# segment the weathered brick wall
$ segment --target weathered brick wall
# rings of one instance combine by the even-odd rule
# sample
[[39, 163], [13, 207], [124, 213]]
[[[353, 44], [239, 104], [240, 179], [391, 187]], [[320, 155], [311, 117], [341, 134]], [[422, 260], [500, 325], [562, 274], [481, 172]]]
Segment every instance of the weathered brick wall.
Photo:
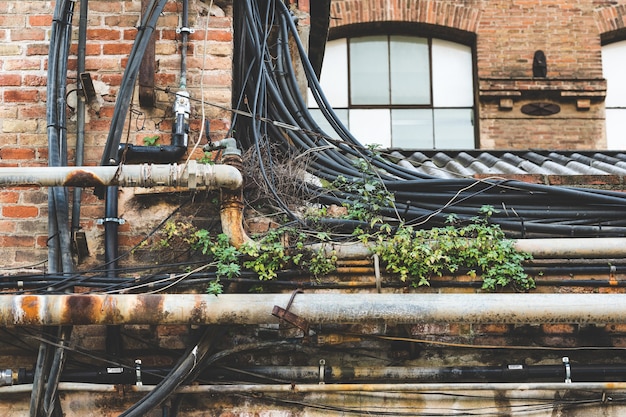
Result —
[[[52, 2], [38, 1], [11, 1], [0, 3], [0, 166], [47, 166], [46, 97], [48, 46], [54, 8]], [[98, 97], [88, 105], [85, 144], [85, 165], [99, 165], [107, 137], [116, 97], [140, 19], [141, 1], [112, 2], [91, 0], [89, 4], [89, 23], [87, 32], [86, 71], [91, 74]], [[189, 8], [191, 33], [188, 51], [187, 87], [193, 99], [201, 99], [201, 80], [206, 102], [205, 113], [210, 123], [212, 138], [222, 139], [228, 129], [229, 113], [211, 104], [228, 108], [230, 104], [232, 45], [232, 15], [230, 6], [223, 8], [215, 7], [209, 12], [209, 3], [191, 0]], [[172, 0], [167, 3], [156, 27], [156, 104], [154, 108], [141, 108], [135, 96], [122, 141], [142, 145], [144, 136], [160, 135], [159, 144], [169, 145], [173, 118], [173, 95], [161, 90], [168, 88], [174, 93], [179, 87], [181, 41], [175, 30], [180, 27], [181, 2]], [[47, 189], [31, 188], [0, 189], [0, 254], [3, 266], [34, 264], [47, 259]], [[120, 251], [130, 248], [146, 230], [175, 208], [176, 204], [159, 203], [160, 211], [151, 204], [153, 214], [147, 217], [133, 198], [133, 189], [124, 189], [121, 196], [120, 216], [126, 217], [127, 223], [120, 228]], [[90, 251], [96, 255], [101, 255], [103, 227], [95, 224], [104, 214], [103, 203], [88, 189], [83, 194], [80, 224], [87, 235]], [[68, 85], [68, 135], [69, 163], [73, 166], [76, 132], [76, 73], [77, 29], [75, 29], [69, 64]], [[192, 101], [190, 145], [198, 141], [202, 110], [197, 101]], [[74, 15], [75, 28], [78, 24], [78, 3]], [[197, 150], [194, 159], [202, 155]]]
[[[332, 28], [346, 27], [371, 22], [412, 22], [423, 27], [436, 27], [452, 38], [475, 38], [479, 133], [479, 145], [483, 148], [523, 149], [528, 148], [569, 149], [606, 149], [604, 113], [604, 100], [606, 85], [602, 78], [601, 57], [601, 39], [624, 28], [624, 6], [623, 1], [555, 0], [551, 1], [485, 0], [452, 1], [448, 0], [409, 0], [405, 2], [350, 0], [334, 0], [331, 8]], [[522, 105], [539, 102], [557, 104], [561, 112], [550, 116], [530, 116], [521, 112]], [[547, 78], [533, 78], [532, 68], [534, 52], [541, 49], [547, 56]]]

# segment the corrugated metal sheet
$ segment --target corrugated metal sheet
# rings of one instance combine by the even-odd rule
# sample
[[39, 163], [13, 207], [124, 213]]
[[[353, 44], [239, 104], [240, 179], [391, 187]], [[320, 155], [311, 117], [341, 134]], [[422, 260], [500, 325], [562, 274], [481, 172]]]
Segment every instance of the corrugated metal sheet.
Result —
[[540, 150], [509, 151], [481, 150], [422, 150], [418, 151], [392, 150], [391, 155], [401, 166], [412, 169], [419, 173], [442, 178], [448, 178], [471, 177], [477, 175], [521, 175], [528, 174], [551, 175], [626, 175], [626, 153], [615, 151], [562, 151]]

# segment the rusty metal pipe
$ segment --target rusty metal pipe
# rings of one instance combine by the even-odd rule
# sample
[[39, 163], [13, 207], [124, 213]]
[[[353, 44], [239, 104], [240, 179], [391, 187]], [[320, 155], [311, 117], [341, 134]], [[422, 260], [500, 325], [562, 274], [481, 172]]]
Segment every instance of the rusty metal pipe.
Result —
[[[198, 385], [184, 386], [177, 389], [174, 393], [189, 394], [204, 394], [208, 393], [223, 394], [248, 392], [303, 393], [354, 392], [383, 393], [396, 392], [422, 394], [434, 394], [452, 391], [506, 391], [509, 398], [539, 398], [541, 392], [547, 391], [545, 398], [553, 399], [554, 391], [612, 391], [626, 391], [626, 382], [542, 383], [514, 383], [442, 383], [370, 384], [236, 384]], [[59, 392], [98, 392], [119, 394], [122, 390], [126, 392], [150, 392], [156, 387], [152, 385], [121, 385], [63, 382], [58, 385]], [[32, 391], [32, 384], [24, 384], [0, 387], [0, 395], [13, 395], [19, 393], [26, 393]]]
[[[553, 259], [566, 258], [623, 258], [626, 254], [626, 238], [555, 238], [551, 239], [521, 239], [513, 241], [515, 248], [519, 251], [530, 253], [535, 258]], [[334, 254], [340, 259], [360, 259], [371, 257], [373, 253], [370, 247], [359, 242], [353, 243], [324, 243], [311, 245], [312, 250], [324, 249], [328, 255]]]
[[236, 167], [218, 164], [217, 165], [199, 164], [195, 161], [190, 160], [186, 165], [172, 164], [162, 165], [152, 164], [80, 167], [6, 167], [0, 168], [0, 186], [34, 185], [39, 186], [70, 186], [85, 187], [115, 185], [126, 187], [178, 186], [193, 189], [200, 187], [206, 187], [210, 189], [224, 188], [233, 190], [241, 188], [243, 184], [243, 178], [240, 171]]
[[[589, 324], [626, 323], [626, 295], [622, 294], [372, 294], [298, 294], [289, 311], [312, 324], [363, 323], [382, 321], [396, 324], [434, 322], [531, 324], [536, 323], [568, 323]], [[0, 325], [7, 326], [39, 325], [142, 324], [193, 324], [256, 325], [279, 322], [272, 314], [274, 306], [286, 307], [291, 294], [226, 294], [217, 296], [190, 294], [127, 294], [117, 295], [95, 294], [59, 294], [55, 295], [0, 295]]]

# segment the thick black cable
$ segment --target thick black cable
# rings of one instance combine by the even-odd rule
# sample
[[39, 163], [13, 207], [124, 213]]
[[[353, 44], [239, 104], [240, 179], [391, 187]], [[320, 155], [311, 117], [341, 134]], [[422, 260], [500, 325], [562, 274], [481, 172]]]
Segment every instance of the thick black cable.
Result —
[[100, 165], [114, 165], [118, 163], [117, 158], [117, 154], [134, 87], [140, 65], [148, 43], [155, 29], [156, 23], [162, 11], [167, 0], [151, 0], [142, 17], [141, 23], [124, 72], [115, 105], [110, 128]]
[[[248, 102], [257, 100], [260, 92], [252, 87], [263, 83], [267, 99], [267, 118], [296, 127], [283, 127], [280, 123], [266, 122], [265, 126], [251, 121], [252, 131], [247, 137], [257, 141], [262, 128], [278, 144], [279, 150], [294, 147], [301, 153], [312, 151], [322, 143], [332, 147], [315, 152], [315, 159], [310, 165], [312, 173], [331, 182], [338, 175], [357, 177], [363, 174], [349, 163], [352, 158], [363, 158], [376, 169], [387, 190], [396, 196], [397, 211], [402, 212], [404, 208], [408, 218], [417, 223], [429, 219], [419, 227], [431, 227], [444, 222], [446, 216], [457, 208], [465, 219], [478, 215], [480, 210], [480, 197], [484, 196], [484, 204], [492, 204], [496, 209], [503, 206], [505, 213], [492, 217], [508, 234], [533, 233], [549, 236], [625, 236], [626, 230], [618, 219], [624, 212], [626, 198], [616, 192], [539, 185], [495, 179], [483, 180], [485, 186], [476, 188], [475, 193], [455, 196], [459, 191], [476, 180], [464, 179], [443, 181], [399, 166], [380, 157], [361, 146], [337, 118], [322, 92], [299, 39], [293, 17], [285, 5], [276, 0], [279, 35], [276, 45], [277, 57], [273, 58], [267, 44], [260, 44], [268, 24], [262, 22], [258, 9], [245, 3], [240, 25], [248, 31], [239, 38], [241, 44], [239, 58], [268, 66], [266, 71], [251, 73], [239, 93], [247, 92]], [[312, 93], [320, 109], [342, 141], [317, 140], [326, 136], [312, 119], [298, 90], [291, 62], [290, 51], [285, 42], [285, 27], [294, 40]], [[396, 209], [385, 208], [380, 213], [395, 217]], [[427, 188], [441, 195], [441, 202], [430, 196]], [[551, 210], [541, 211], [539, 206], [551, 206]], [[333, 199], [320, 196], [320, 203]], [[572, 199], [575, 205], [567, 205], [566, 199]], [[248, 147], [257, 145], [246, 140]], [[423, 200], [431, 200], [430, 204], [423, 204]], [[448, 204], [448, 200], [454, 200], [454, 204]], [[263, 82], [257, 77], [266, 77]], [[578, 212], [570, 207], [579, 207]]]

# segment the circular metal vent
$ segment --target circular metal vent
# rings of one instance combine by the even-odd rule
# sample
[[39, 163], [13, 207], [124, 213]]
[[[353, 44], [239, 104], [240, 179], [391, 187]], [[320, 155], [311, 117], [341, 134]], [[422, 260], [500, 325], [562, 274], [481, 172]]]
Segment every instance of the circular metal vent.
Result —
[[552, 103], [538, 102], [527, 104], [521, 107], [521, 112], [528, 115], [537, 116], [548, 116], [556, 114], [560, 112], [560, 106]]

